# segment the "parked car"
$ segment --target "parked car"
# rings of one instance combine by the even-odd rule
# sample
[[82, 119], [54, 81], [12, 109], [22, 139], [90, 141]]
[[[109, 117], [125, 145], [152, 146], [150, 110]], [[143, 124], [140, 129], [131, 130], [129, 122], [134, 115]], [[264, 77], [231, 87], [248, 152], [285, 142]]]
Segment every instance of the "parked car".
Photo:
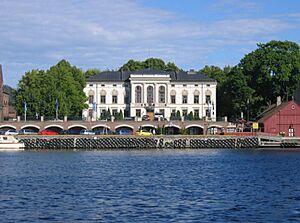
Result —
[[115, 134], [120, 135], [131, 135], [134, 133], [132, 131], [126, 130], [118, 130], [118, 132], [117, 130]]
[[74, 129], [70, 129], [68, 130], [64, 130], [60, 132], [60, 134], [69, 135], [79, 135], [80, 134], [80, 130]]
[[84, 129], [80, 131], [80, 135], [96, 135], [94, 134], [96, 133], [91, 130]]
[[94, 131], [96, 135], [111, 135], [116, 134], [114, 132], [108, 129], [107, 130], [105, 129], [102, 129]]
[[5, 130], [4, 135], [18, 135], [18, 132], [14, 129], [10, 129], [6, 131]]
[[140, 130], [136, 132], [136, 135], [145, 136], [152, 136], [153, 134], [153, 133], [146, 130]]
[[45, 130], [40, 131], [38, 134], [41, 135], [56, 135], [60, 134], [57, 132], [45, 129]]
[[149, 115], [143, 115], [142, 118], [143, 121], [149, 121], [150, 119]]
[[37, 134], [39, 133], [31, 129], [23, 129], [19, 131], [19, 134], [26, 135], [30, 135]]

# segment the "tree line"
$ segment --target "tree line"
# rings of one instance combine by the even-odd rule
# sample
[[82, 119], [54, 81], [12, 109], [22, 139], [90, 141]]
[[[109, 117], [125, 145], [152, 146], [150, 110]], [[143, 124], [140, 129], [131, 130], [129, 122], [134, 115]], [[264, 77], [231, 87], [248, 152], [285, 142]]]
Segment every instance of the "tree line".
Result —
[[83, 109], [87, 107], [86, 102], [87, 98], [83, 91], [86, 84], [85, 76], [81, 69], [71, 65], [70, 63], [65, 60], [61, 60], [60, 62], [46, 71], [42, 70], [33, 70], [25, 73], [19, 82], [15, 98], [16, 103], [15, 105], [17, 114], [23, 116], [26, 110], [28, 116], [55, 116], [56, 110], [57, 108], [60, 115], [75, 116], [80, 116]]
[[[236, 66], [226, 66], [223, 68], [216, 66], [207, 66], [197, 71], [217, 80], [217, 116], [226, 116], [233, 119], [240, 117], [242, 111], [245, 117], [253, 119], [271, 104], [276, 102], [277, 96], [281, 96], [282, 100], [291, 100], [293, 94], [296, 89], [300, 87], [300, 49], [298, 44], [290, 41], [271, 41], [264, 44], [257, 44], [257, 49], [244, 56]], [[15, 93], [15, 104], [18, 115], [24, 115], [24, 103], [26, 100], [28, 116], [37, 114], [47, 116], [54, 116], [56, 107], [56, 99], [59, 103], [59, 114], [71, 116], [81, 116], [82, 109], [87, 108], [86, 102], [87, 98], [83, 91], [87, 78], [100, 73], [100, 69], [91, 69], [83, 71], [65, 60], [63, 60], [46, 71], [42, 70], [33, 70], [25, 73], [19, 82], [18, 87]], [[162, 59], [156, 58], [149, 58], [144, 61], [140, 61], [130, 60], [119, 68], [120, 71], [132, 71], [141, 70], [149, 68], [157, 70], [170, 71], [182, 71], [172, 62], [165, 63]]]

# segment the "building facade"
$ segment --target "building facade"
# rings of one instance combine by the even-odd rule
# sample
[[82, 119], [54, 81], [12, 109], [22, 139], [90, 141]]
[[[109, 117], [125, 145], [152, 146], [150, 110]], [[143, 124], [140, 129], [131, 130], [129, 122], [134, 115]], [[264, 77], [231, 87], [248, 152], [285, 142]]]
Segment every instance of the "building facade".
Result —
[[207, 76], [193, 72], [170, 72], [151, 70], [142, 70], [140, 71], [127, 72], [115, 71], [103, 72], [88, 79], [84, 91], [88, 98], [89, 108], [83, 111], [83, 117], [86, 118], [90, 117], [94, 119], [98, 119], [107, 111], [114, 116], [121, 112], [126, 117], [141, 117], [145, 115], [152, 117], [156, 113], [160, 113], [164, 117], [168, 119], [177, 116], [188, 116], [191, 112], [194, 118], [205, 119], [216, 121], [216, 90], [217, 82]]
[[258, 121], [262, 127], [263, 132], [277, 135], [281, 134], [286, 136], [293, 137], [295, 136], [298, 137], [300, 136], [300, 105], [294, 100], [287, 102], [281, 102], [279, 98], [276, 104], [273, 105], [262, 114], [262, 118]]

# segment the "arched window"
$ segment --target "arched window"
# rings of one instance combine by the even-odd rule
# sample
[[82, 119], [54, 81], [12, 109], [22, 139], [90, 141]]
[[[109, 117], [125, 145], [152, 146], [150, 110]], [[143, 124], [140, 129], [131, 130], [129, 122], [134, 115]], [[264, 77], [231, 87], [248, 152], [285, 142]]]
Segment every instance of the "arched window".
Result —
[[188, 91], [187, 90], [183, 90], [182, 93], [182, 104], [187, 104], [188, 100]]
[[160, 86], [159, 89], [159, 103], [165, 103], [165, 87], [164, 86]]
[[118, 91], [114, 89], [112, 92], [112, 102], [113, 104], [117, 104], [118, 102]]
[[211, 94], [212, 94], [210, 90], [206, 90], [205, 94], [206, 98], [206, 102], [207, 104], [211, 104]]
[[141, 102], [142, 94], [141, 96], [142, 90], [140, 86], [136, 86], [135, 91], [135, 103], [141, 103]]
[[152, 86], [148, 86], [147, 89], [147, 102], [148, 104], [152, 104], [153, 102], [154, 95], [153, 97], [154, 94], [153, 91], [153, 87]]
[[194, 104], [199, 104], [199, 98], [200, 92], [197, 90], [195, 90], [194, 93]]
[[105, 90], [101, 90], [100, 95], [100, 102], [101, 104], [105, 104], [106, 102], [106, 91]]
[[88, 100], [89, 104], [92, 104], [94, 101], [94, 91], [90, 90], [88, 94], [89, 94], [89, 96]]

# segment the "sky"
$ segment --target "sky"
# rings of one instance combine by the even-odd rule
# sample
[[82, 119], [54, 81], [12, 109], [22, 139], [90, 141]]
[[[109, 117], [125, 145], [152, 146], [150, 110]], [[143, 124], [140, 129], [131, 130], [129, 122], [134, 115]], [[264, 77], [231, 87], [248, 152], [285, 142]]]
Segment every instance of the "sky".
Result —
[[257, 43], [265, 43], [272, 40], [287, 40], [300, 44], [300, 0], [168, 0], [37, 0], [0, 0], [0, 62], [2, 66], [5, 84], [16, 87], [19, 81], [26, 72], [35, 69], [47, 70], [62, 59], [66, 59], [72, 64], [84, 70], [95, 68], [102, 70], [119, 68], [130, 59], [141, 60], [151, 57], [161, 58], [166, 62], [173, 62], [179, 67], [186, 70], [193, 69], [200, 69], [207, 65], [213, 65], [223, 67], [227, 65], [233, 66], [239, 63], [240, 59], [257, 48]]

